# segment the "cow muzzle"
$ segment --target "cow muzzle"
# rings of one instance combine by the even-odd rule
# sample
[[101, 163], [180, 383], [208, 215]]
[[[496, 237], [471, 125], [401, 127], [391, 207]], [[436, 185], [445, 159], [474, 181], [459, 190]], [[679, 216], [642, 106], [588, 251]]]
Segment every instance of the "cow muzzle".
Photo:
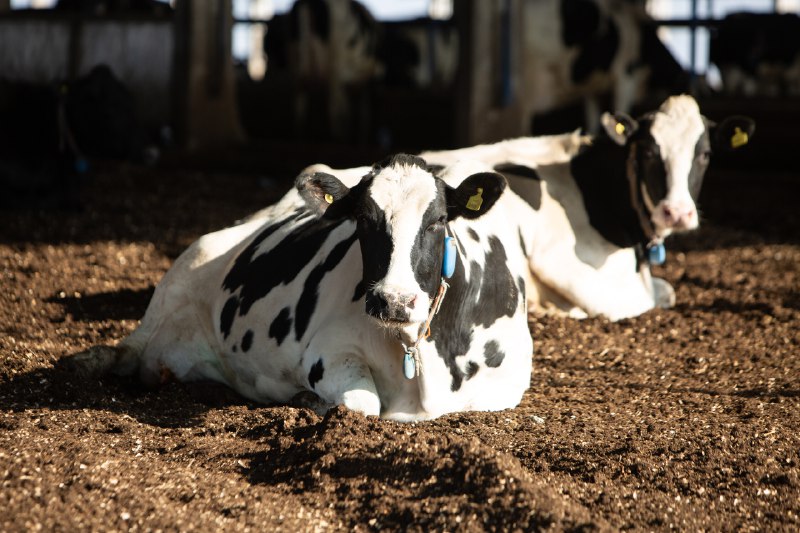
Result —
[[684, 231], [694, 229], [698, 227], [699, 223], [696, 207], [693, 203], [685, 202], [665, 202], [660, 203], [653, 214], [653, 221], [657, 229], [667, 234], [673, 231]]
[[378, 320], [384, 325], [391, 327], [401, 327], [416, 321], [416, 304], [418, 299], [416, 294], [403, 293], [395, 291], [373, 291], [367, 291], [366, 300], [366, 312], [372, 317]]

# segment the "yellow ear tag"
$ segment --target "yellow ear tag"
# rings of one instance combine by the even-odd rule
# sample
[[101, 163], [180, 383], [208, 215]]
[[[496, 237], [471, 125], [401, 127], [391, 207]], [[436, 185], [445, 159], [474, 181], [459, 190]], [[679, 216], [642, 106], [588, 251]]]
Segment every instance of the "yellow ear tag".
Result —
[[742, 131], [740, 128], [736, 127], [733, 135], [731, 138], [731, 148], [737, 148], [746, 144], [749, 142], [749, 137], [747, 133]]
[[334, 200], [334, 198], [332, 194], [328, 193], [327, 192], [324, 196], [325, 201], [329, 204], [332, 204]]
[[473, 211], [479, 211], [482, 205], [483, 201], [482, 195], [483, 189], [478, 187], [475, 195], [471, 196], [468, 200], [466, 204], [466, 208]]
[[625, 130], [626, 129], [624, 124], [620, 122], [618, 122], [615, 126], [615, 130], [618, 135], [620, 135], [624, 134]]

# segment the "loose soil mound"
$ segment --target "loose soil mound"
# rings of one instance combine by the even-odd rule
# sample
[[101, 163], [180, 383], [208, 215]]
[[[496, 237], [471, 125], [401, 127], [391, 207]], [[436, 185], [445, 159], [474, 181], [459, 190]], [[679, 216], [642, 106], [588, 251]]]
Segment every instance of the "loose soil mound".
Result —
[[797, 530], [800, 526], [800, 235], [797, 175], [749, 185], [734, 173], [709, 183], [703, 201], [710, 219], [700, 231], [668, 243], [669, 263], [657, 272], [676, 286], [678, 306], [614, 324], [600, 318], [581, 321], [549, 317], [530, 322], [536, 351], [531, 388], [518, 408], [501, 413], [458, 413], [430, 422], [405, 425], [367, 418], [338, 407], [322, 417], [300, 407], [254, 405], [219, 385], [171, 383], [152, 391], [121, 379], [82, 380], [58, 365], [60, 359], [97, 343], [112, 343], [132, 331], [144, 311], [155, 284], [184, 247], [201, 234], [224, 226], [275, 199], [282, 191], [260, 188], [252, 178], [119, 168], [103, 172], [86, 188], [84, 213], [0, 213], [0, 530], [151, 529], [299, 530], [336, 529], [493, 530], [574, 529]]

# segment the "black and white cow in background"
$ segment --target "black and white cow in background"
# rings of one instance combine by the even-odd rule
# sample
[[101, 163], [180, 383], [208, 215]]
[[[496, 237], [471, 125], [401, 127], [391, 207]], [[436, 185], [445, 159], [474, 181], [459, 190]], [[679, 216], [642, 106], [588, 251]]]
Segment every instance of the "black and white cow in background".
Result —
[[[366, 7], [354, 0], [297, 0], [286, 15], [276, 16], [268, 25], [265, 47], [270, 69], [287, 68], [296, 87], [295, 102], [295, 129], [301, 132], [312, 118], [309, 109], [309, 90], [315, 87], [324, 88], [327, 95], [328, 127], [335, 138], [346, 138], [350, 132], [354, 114], [368, 112], [361, 108], [368, 106], [365, 87], [383, 73], [382, 66], [378, 60], [379, 26]], [[349, 92], [362, 92], [358, 98], [351, 99]]]
[[644, 95], [660, 91], [663, 97], [688, 90], [689, 77], [656, 35], [656, 31], [641, 2], [622, 0], [525, 0], [522, 6], [523, 27], [520, 93], [524, 120], [528, 121], [532, 114], [551, 111], [583, 100], [586, 108], [586, 126], [590, 132], [597, 132], [602, 108], [599, 99], [604, 93], [612, 92], [614, 109], [628, 113]]
[[579, 138], [574, 134], [536, 138], [519, 138], [495, 144], [442, 152], [428, 152], [421, 154], [430, 164], [448, 165], [460, 160], [477, 158], [506, 175], [512, 189], [528, 202], [527, 214], [520, 215], [523, 239], [535, 284], [528, 294], [531, 308], [550, 309], [577, 317], [602, 315], [615, 320], [638, 315], [655, 307], [671, 307], [674, 303], [674, 289], [664, 280], [650, 276], [648, 247], [657, 253], [659, 244], [668, 234], [698, 228], [697, 200], [712, 150], [731, 150], [745, 145], [755, 129], [753, 121], [745, 117], [731, 117], [716, 125], [702, 115], [694, 99], [685, 95], [668, 98], [658, 109], [635, 120], [622, 113], [602, 115], [603, 132], [599, 136]]
[[[139, 328], [115, 347], [98, 346], [72, 360], [91, 372], [111, 370], [121, 374], [138, 373], [145, 382], [158, 383], [166, 371], [181, 380], [210, 379], [225, 383], [253, 400], [286, 402], [305, 390], [315, 393], [326, 405], [341, 404], [367, 414], [402, 420], [420, 420], [459, 410], [497, 410], [516, 406], [530, 383], [532, 348], [525, 305], [528, 268], [520, 243], [519, 230], [505, 208], [494, 207], [505, 197], [506, 179], [494, 172], [479, 172], [459, 179], [456, 189], [433, 177], [419, 157], [398, 155], [383, 167], [377, 166], [350, 188], [328, 173], [301, 174], [293, 199], [302, 198], [296, 209], [268, 210], [238, 225], [202, 237], [183, 253], [159, 283]], [[441, 289], [445, 235], [455, 237], [458, 259], [438, 313], [429, 321], [434, 299]], [[418, 376], [404, 377], [404, 346], [418, 346]], [[426, 321], [430, 324], [430, 336], [422, 335]]]
[[723, 84], [723, 93], [750, 96], [800, 96], [800, 16], [796, 14], [733, 13], [726, 16], [711, 34], [709, 49], [709, 60], [719, 68]]

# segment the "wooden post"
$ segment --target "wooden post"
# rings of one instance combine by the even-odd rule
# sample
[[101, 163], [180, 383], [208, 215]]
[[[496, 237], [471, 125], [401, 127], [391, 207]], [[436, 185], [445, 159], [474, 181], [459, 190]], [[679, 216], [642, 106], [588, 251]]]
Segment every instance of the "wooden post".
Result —
[[192, 2], [185, 0], [177, 0], [176, 5], [176, 46], [174, 90], [174, 103], [176, 132], [187, 149], [194, 150], [208, 146], [243, 141], [244, 134], [240, 124], [236, 98], [235, 77], [231, 52], [231, 36], [233, 20], [231, 0]]
[[504, 0], [500, 2], [488, 2], [484, 0], [455, 0], [454, 13], [459, 28], [460, 42], [465, 44], [460, 49], [460, 66], [457, 83], [458, 91], [457, 99], [456, 140], [459, 145], [470, 145], [495, 141], [528, 133], [523, 126], [526, 122], [521, 119], [521, 106], [517, 92], [519, 85], [519, 59], [521, 8], [521, 0]]

